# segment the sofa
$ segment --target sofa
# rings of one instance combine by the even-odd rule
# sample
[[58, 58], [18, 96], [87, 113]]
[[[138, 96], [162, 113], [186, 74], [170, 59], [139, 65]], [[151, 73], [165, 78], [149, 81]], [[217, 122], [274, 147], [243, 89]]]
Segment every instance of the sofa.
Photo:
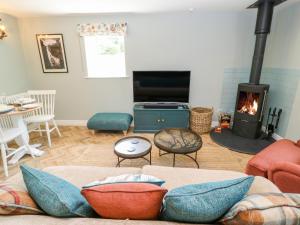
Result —
[[257, 176], [261, 176], [266, 178], [270, 180], [279, 187], [282, 192], [293, 193], [300, 193], [300, 140], [296, 143], [290, 140], [282, 139], [272, 144], [260, 152], [251, 159], [248, 163], [246, 169], [246, 174]]
[[[167, 189], [175, 188], [186, 184], [203, 183], [215, 181], [219, 181], [229, 179], [233, 179], [246, 176], [246, 174], [233, 171], [196, 169], [188, 168], [178, 168], [154, 166], [145, 166], [142, 168], [116, 168], [73, 166], [61, 166], [57, 167], [48, 167], [43, 170], [62, 178], [72, 183], [76, 186], [80, 188], [84, 185], [96, 180], [103, 179], [109, 176], [115, 176], [123, 174], [139, 174], [141, 173], [158, 177], [166, 181], [164, 185]], [[44, 215], [20, 215], [18, 216], [0, 216], [0, 224], [3, 225], [82, 225], [90, 224], [88, 225], [169, 225], [184, 224], [180, 223], [159, 221], [144, 221], [122, 220], [116, 220], [89, 218], [56, 218]], [[265, 178], [261, 177], [255, 177], [255, 179], [248, 193], [248, 194], [272, 192], [275, 193], [281, 193], [280, 191], [272, 182]], [[20, 173], [8, 179], [7, 182], [25, 186], [21, 175]]]

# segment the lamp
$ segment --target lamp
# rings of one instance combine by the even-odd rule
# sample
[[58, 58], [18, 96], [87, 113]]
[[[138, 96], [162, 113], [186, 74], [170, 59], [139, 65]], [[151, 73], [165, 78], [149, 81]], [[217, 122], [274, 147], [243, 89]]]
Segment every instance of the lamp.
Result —
[[1, 23], [2, 19], [0, 19], [0, 40], [3, 40], [3, 38], [7, 37], [7, 34], [5, 30], [6, 30], [6, 27]]

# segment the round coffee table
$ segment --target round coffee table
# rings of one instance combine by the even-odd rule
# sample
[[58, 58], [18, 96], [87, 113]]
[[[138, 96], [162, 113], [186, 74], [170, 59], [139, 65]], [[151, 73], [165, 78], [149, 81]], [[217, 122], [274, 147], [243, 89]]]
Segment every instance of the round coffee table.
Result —
[[[159, 154], [160, 156], [168, 154], [173, 154], [173, 167], [175, 166], [176, 154], [179, 154], [184, 155], [192, 159], [196, 164], [199, 169], [199, 165], [197, 161], [197, 154], [198, 150], [200, 150], [202, 146], [202, 140], [200, 136], [196, 133], [188, 129], [185, 129], [173, 128], [171, 129], [164, 129], [155, 134], [154, 139], [154, 143], [159, 149]], [[195, 153], [195, 157], [190, 156], [191, 153]], [[165, 151], [166, 153], [161, 154], [161, 150]]]
[[[121, 139], [116, 142], [114, 148], [114, 152], [117, 156], [118, 158], [118, 162], [116, 166], [116, 167], [120, 167], [120, 163], [127, 159], [133, 159], [142, 158], [149, 162], [150, 166], [151, 164], [151, 153], [152, 145], [150, 141], [146, 138], [138, 136], [128, 136], [130, 137], [125, 137]], [[147, 156], [149, 153], [150, 155], [149, 159], [145, 158], [146, 154]]]

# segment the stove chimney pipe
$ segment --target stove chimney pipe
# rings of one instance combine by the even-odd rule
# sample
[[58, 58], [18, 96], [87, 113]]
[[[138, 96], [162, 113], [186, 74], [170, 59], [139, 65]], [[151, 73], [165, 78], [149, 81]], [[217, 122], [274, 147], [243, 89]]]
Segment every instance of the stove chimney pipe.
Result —
[[258, 8], [257, 18], [256, 25], [255, 33], [256, 37], [256, 41], [254, 53], [252, 63], [250, 78], [249, 83], [258, 85], [260, 81], [261, 74], [264, 57], [265, 49], [266, 45], [267, 37], [270, 32], [271, 28], [273, 14], [273, 10], [276, 5], [280, 4], [287, 0], [259, 0], [247, 8]]

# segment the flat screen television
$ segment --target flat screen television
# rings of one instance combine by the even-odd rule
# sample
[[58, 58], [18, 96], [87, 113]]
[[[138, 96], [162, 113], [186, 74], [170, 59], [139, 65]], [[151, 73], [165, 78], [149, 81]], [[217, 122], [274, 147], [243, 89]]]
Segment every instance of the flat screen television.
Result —
[[190, 76], [190, 71], [133, 71], [133, 82], [134, 102], [174, 102], [189, 103]]

